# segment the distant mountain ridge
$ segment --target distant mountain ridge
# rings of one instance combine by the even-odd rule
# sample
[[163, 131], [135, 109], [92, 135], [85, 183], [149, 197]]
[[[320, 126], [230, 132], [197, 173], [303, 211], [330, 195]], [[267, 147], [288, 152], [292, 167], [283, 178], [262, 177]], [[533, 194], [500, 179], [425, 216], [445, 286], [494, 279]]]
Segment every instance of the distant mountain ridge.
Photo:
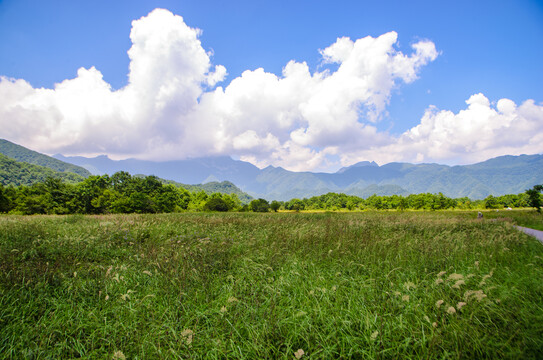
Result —
[[71, 183], [75, 183], [85, 180], [83, 176], [69, 172], [62, 172], [53, 170], [47, 167], [17, 161], [0, 153], [0, 184], [6, 186], [12, 185], [15, 186], [23, 185], [28, 186], [38, 182], [43, 182], [50, 178], [58, 178], [65, 182]]
[[124, 171], [157, 176], [187, 184], [203, 183], [207, 180], [230, 181], [253, 197], [262, 197], [267, 199], [286, 200], [320, 195], [329, 192], [338, 192], [365, 197], [373, 195], [407, 195], [413, 193], [442, 193], [447, 196], [456, 198], [467, 197], [474, 199], [482, 199], [489, 195], [516, 194], [543, 182], [543, 155], [502, 156], [475, 164], [453, 166], [434, 164], [391, 163], [380, 166], [373, 162], [362, 162], [341, 169], [334, 173], [293, 172], [279, 167], [270, 166], [260, 169], [249, 163], [224, 156], [160, 162], [131, 159], [116, 161], [104, 156], [92, 158], [55, 155], [57, 159], [83, 167], [96, 174]]
[[[101, 168], [105, 167], [108, 171], [101, 171], [89, 164], [90, 171], [82, 167], [37, 152], [26, 148], [3, 139], [0, 139], [0, 184], [17, 186], [22, 185], [28, 186], [36, 183], [43, 182], [49, 177], [58, 178], [65, 182], [72, 183], [76, 183], [82, 181], [93, 174], [100, 175], [107, 173], [111, 175], [118, 171], [115, 167], [111, 168], [107, 167], [107, 163], [112, 161], [105, 156], [100, 156], [96, 158]], [[205, 191], [208, 195], [217, 192], [227, 194], [236, 194], [243, 204], [250, 202], [253, 198], [239, 189], [236, 185], [228, 181], [215, 181], [211, 178], [204, 183], [191, 185], [179, 183], [172, 180], [159, 178], [164, 183], [180, 186], [191, 192]], [[138, 172], [136, 168], [132, 168], [131, 174], [138, 176], [142, 172]], [[149, 175], [155, 174], [143, 174], [142, 176]]]
[[49, 168], [55, 171], [67, 173], [73, 173], [83, 177], [87, 177], [91, 175], [91, 172], [81, 167], [40, 153], [26, 148], [22, 146], [0, 138], [0, 154], [2, 154], [17, 161]]

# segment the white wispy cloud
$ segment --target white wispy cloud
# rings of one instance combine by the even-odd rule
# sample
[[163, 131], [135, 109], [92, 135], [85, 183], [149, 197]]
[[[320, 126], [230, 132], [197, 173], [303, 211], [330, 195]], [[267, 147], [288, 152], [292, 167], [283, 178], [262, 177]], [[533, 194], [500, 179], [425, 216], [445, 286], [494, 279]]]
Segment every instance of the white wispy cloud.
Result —
[[419, 125], [398, 136], [378, 131], [374, 124], [383, 117], [392, 92], [401, 85], [415, 80], [423, 67], [438, 56], [435, 44], [425, 40], [413, 44], [411, 53], [405, 54], [396, 49], [398, 35], [394, 32], [354, 40], [344, 37], [320, 51], [323, 64], [336, 64], [335, 70], [310, 71], [306, 62], [289, 61], [280, 76], [261, 69], [244, 72], [228, 84], [222, 84], [228, 73], [224, 66], [212, 64], [210, 53], [205, 51], [199, 39], [200, 30], [188, 27], [181, 17], [161, 8], [132, 23], [128, 83], [123, 89], [113, 90], [96, 68], [79, 69], [77, 77], [59, 83], [52, 89], [36, 89], [24, 80], [0, 78], [0, 136], [42, 152], [89, 155], [106, 153], [116, 158], [131, 157], [162, 160], [215, 155], [235, 155], [261, 166], [274, 165], [296, 170], [326, 169], [338, 157], [344, 166], [360, 160], [393, 161], [471, 161], [508, 153], [543, 152], [543, 107], [529, 100], [519, 106], [503, 98], [494, 107], [481, 93], [468, 99], [468, 108], [457, 114], [429, 107]]

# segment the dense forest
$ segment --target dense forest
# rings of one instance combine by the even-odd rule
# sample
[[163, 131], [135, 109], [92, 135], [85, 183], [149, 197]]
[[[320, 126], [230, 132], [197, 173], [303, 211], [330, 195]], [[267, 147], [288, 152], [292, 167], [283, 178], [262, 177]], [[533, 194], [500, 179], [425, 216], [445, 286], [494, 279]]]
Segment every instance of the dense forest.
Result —
[[[67, 183], [58, 178], [49, 177], [44, 181], [27, 186], [21, 185], [17, 187], [0, 185], [0, 212], [20, 214], [96, 214], [119, 213], [165, 213], [187, 211], [254, 211], [259, 212], [276, 211], [280, 209], [297, 211], [304, 210], [364, 210], [368, 209], [383, 210], [390, 209], [405, 210], [482, 209], [518, 208], [532, 206], [529, 193], [524, 193], [516, 195], [490, 196], [483, 200], [472, 201], [468, 198], [451, 199], [441, 194], [414, 194], [407, 196], [371, 196], [365, 199], [350, 195], [330, 193], [305, 199], [294, 199], [284, 202], [272, 201], [271, 205], [266, 199], [256, 199], [245, 203], [234, 193], [228, 194], [216, 192], [210, 194], [203, 190], [191, 191], [179, 186], [165, 183], [155, 176], [133, 176], [126, 172], [118, 172], [112, 175], [91, 176], [76, 184]], [[539, 192], [535, 192], [540, 200]]]

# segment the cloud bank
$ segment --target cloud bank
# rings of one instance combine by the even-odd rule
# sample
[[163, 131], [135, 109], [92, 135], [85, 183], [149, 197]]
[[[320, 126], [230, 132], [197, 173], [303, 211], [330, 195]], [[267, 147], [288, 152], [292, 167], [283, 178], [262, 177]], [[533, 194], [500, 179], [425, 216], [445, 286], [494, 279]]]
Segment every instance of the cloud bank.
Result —
[[132, 23], [128, 83], [123, 89], [113, 90], [96, 68], [79, 69], [76, 78], [63, 81], [52, 89], [34, 88], [24, 80], [0, 77], [0, 136], [39, 151], [69, 155], [92, 155], [105, 153], [116, 158], [134, 157], [144, 159], [166, 160], [218, 155], [233, 155], [259, 166], [275, 165], [294, 170], [324, 170], [364, 160], [374, 160], [378, 162], [407, 161], [472, 162], [499, 155], [543, 152], [543, 107], [529, 100], [518, 106], [509, 99], [501, 99], [494, 105], [482, 94], [473, 95], [467, 102], [467, 108], [456, 114], [429, 106], [419, 125], [398, 136], [378, 131], [375, 125], [384, 115], [392, 92], [400, 86], [415, 81], [423, 66], [437, 58], [438, 53], [432, 41], [420, 41], [412, 45], [412, 52], [406, 55], [395, 48], [398, 36], [395, 32], [354, 40], [344, 37], [320, 51], [323, 67], [335, 68], [311, 73], [306, 62], [289, 61], [279, 77], [262, 69], [248, 70], [228, 84], [222, 84], [228, 73], [224, 66], [212, 64], [211, 54], [205, 51], [199, 39], [200, 30], [187, 27], [182, 17], [162, 9], [157, 9]]

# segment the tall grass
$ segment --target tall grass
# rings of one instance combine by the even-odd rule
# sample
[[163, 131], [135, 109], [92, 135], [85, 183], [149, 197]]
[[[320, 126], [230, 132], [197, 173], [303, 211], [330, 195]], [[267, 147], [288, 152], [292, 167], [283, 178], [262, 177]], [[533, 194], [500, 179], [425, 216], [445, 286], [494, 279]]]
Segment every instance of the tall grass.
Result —
[[0, 217], [0, 358], [174, 358], [318, 358], [540, 358], [543, 350], [543, 245], [513, 228], [509, 222], [477, 221], [473, 213], [443, 212], [369, 213], [188, 214], [148, 215]]

